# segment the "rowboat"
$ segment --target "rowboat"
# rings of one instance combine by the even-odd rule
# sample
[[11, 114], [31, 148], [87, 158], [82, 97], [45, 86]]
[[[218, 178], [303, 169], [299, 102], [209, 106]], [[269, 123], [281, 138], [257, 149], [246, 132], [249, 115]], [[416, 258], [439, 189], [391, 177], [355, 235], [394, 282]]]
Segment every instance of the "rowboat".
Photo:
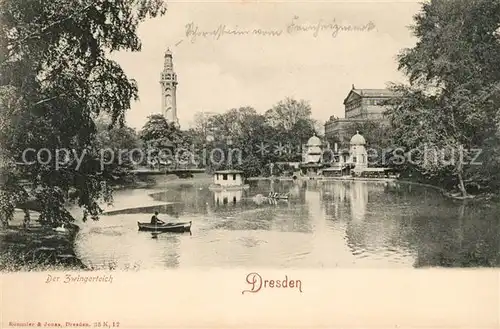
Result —
[[144, 223], [138, 222], [138, 225], [139, 231], [162, 232], [173, 232], [177, 233], [190, 232], [192, 223], [191, 221], [189, 222], [168, 223], [162, 224], [158, 224]]

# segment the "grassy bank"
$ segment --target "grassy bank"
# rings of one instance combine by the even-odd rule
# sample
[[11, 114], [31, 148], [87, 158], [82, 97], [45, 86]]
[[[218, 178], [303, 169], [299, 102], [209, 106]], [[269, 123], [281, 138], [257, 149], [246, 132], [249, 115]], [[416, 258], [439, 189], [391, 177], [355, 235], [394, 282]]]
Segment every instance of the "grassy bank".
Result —
[[213, 176], [203, 173], [198, 173], [193, 175], [193, 177], [189, 178], [178, 178], [172, 175], [167, 175], [164, 179], [160, 179], [156, 181], [156, 187], [170, 187], [186, 185], [197, 186], [209, 184], [213, 182]]
[[204, 173], [194, 173], [193, 177], [187, 178], [180, 178], [177, 176], [172, 174], [168, 175], [155, 175], [139, 177], [134, 177], [126, 182], [114, 185], [113, 188], [116, 190], [129, 189], [152, 188], [159, 188], [166, 187], [179, 186], [184, 184], [195, 185], [195, 186], [200, 185], [207, 184], [211, 183], [213, 179], [211, 175]]
[[65, 226], [66, 232], [56, 232], [50, 227], [35, 225], [25, 228], [13, 222], [9, 227], [0, 229], [0, 271], [4, 272], [11, 271], [35, 271], [58, 270], [69, 270], [67, 269], [81, 270], [86, 268], [83, 264], [76, 256], [74, 252], [74, 241], [79, 229], [78, 225], [70, 224]]

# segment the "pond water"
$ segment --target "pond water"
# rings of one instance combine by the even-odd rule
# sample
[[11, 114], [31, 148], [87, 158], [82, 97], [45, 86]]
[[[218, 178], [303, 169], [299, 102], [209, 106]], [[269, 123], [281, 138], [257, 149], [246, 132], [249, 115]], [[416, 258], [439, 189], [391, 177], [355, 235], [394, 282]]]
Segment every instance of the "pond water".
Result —
[[[497, 207], [473, 206], [446, 199], [433, 189], [400, 183], [331, 181], [273, 182], [266, 181], [252, 182], [248, 190], [215, 192], [208, 189], [208, 185], [194, 185], [187, 183], [153, 190], [144, 189], [119, 191], [116, 196], [115, 210], [95, 222], [84, 223], [76, 241], [76, 252], [85, 264], [100, 266], [110, 265], [122, 269], [135, 267], [143, 269], [174, 268], [235, 267], [256, 268], [260, 267], [281, 268], [407, 268], [439, 266], [450, 267], [496, 267], [500, 262], [500, 227]], [[160, 218], [193, 222], [191, 234], [163, 233], [154, 240], [149, 232], [138, 232], [137, 221], [148, 221], [155, 210], [160, 210]], [[259, 193], [266, 195], [271, 190], [278, 192], [291, 192], [290, 201], [256, 203], [253, 197]]]

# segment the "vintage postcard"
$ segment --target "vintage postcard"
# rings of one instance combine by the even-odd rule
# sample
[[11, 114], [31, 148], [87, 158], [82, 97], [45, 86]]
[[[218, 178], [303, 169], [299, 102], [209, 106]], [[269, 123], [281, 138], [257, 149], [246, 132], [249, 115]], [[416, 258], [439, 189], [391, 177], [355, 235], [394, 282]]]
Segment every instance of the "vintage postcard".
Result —
[[0, 0], [0, 328], [275, 328], [438, 328], [499, 328], [500, 322], [500, 120], [500, 2], [495, 0], [352, 1]]

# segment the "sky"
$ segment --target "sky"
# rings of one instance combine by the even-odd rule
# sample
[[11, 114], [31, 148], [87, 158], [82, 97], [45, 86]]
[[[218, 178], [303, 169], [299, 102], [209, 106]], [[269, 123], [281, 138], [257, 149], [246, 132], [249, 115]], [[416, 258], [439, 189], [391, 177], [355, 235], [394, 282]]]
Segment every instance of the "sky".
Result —
[[[209, 112], [222, 113], [232, 108], [250, 106], [263, 113], [277, 103], [287, 97], [306, 100], [311, 104], [313, 117], [323, 123], [332, 115], [344, 117], [343, 101], [354, 83], [356, 88], [385, 88], [389, 82], [405, 82], [405, 78], [397, 69], [396, 55], [404, 48], [411, 47], [416, 43], [408, 28], [412, 23], [412, 17], [420, 10], [420, 3], [412, 1], [384, 1], [342, 2], [338, 1], [278, 2], [253, 2], [242, 0], [236, 2], [180, 1], [168, 2], [167, 12], [164, 16], [143, 22], [138, 31], [143, 45], [141, 52], [121, 52], [111, 55], [123, 68], [126, 74], [137, 81], [139, 89], [139, 101], [134, 102], [126, 117], [127, 125], [140, 130], [150, 114], [161, 112], [161, 91], [159, 80], [165, 51], [169, 47], [173, 54], [174, 69], [178, 76], [177, 97], [177, 114], [182, 129], [190, 128], [195, 112]], [[199, 31], [213, 31], [223, 24], [227, 30], [249, 31], [249, 34], [225, 34], [217, 38], [212, 35], [192, 37], [187, 35], [188, 24]], [[371, 21], [374, 28], [369, 31], [340, 31], [334, 36], [328, 25], [335, 23], [342, 26], [367, 26]], [[258, 35], [253, 33], [255, 29], [281, 31], [280, 36]], [[298, 26], [323, 26], [317, 31], [296, 31]]]

